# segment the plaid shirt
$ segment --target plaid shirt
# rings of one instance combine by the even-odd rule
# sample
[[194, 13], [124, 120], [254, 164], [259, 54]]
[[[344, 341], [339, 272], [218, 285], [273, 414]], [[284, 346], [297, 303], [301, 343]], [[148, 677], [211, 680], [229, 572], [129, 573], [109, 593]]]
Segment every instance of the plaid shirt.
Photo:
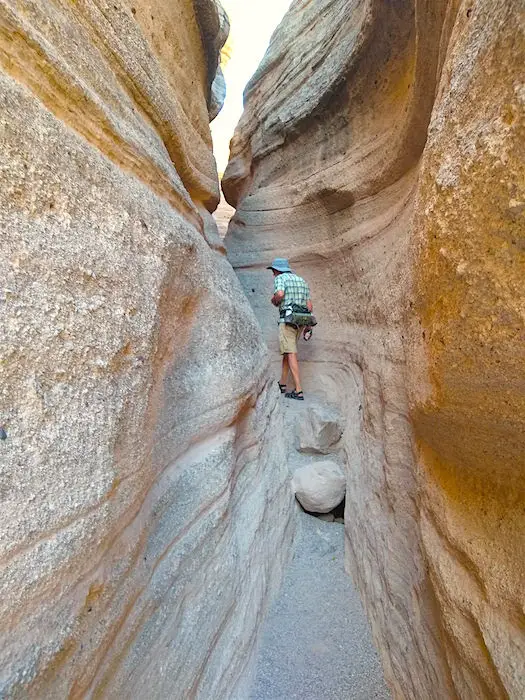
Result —
[[[280, 312], [294, 304], [305, 307], [307, 302], [310, 298], [310, 290], [306, 281], [299, 276], [293, 273], [283, 273], [278, 275], [274, 279], [274, 294], [279, 291], [284, 291], [285, 296], [279, 307]], [[284, 319], [280, 319], [280, 322], [284, 322]]]

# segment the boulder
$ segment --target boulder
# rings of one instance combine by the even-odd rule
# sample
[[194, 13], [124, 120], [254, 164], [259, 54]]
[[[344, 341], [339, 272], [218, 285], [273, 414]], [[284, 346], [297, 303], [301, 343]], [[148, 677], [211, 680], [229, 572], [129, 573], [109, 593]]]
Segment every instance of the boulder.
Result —
[[337, 411], [332, 408], [326, 406], [313, 404], [299, 413], [296, 426], [297, 442], [297, 448], [299, 452], [317, 454], [328, 454], [333, 452], [341, 438], [343, 431], [341, 424], [341, 418]]
[[326, 460], [316, 462], [296, 470], [292, 479], [292, 487], [297, 499], [305, 510], [314, 513], [327, 513], [341, 503], [345, 496], [346, 478], [338, 464], [333, 461]]

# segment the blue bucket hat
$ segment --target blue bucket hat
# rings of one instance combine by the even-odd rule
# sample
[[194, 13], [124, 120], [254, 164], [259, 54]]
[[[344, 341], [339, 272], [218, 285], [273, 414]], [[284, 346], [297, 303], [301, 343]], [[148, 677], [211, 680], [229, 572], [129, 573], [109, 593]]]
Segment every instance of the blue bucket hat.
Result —
[[288, 259], [282, 258], [276, 258], [272, 261], [271, 265], [266, 268], [269, 269], [275, 270], [282, 273], [287, 272], [292, 272], [289, 264]]

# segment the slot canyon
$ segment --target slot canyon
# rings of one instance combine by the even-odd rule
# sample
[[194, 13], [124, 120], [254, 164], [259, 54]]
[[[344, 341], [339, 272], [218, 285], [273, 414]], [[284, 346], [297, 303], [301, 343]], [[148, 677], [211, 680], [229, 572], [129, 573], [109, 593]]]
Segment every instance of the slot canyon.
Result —
[[[227, 86], [219, 64], [231, 22], [217, 0], [0, 0], [0, 309], [0, 697], [210, 700], [339, 700], [385, 698], [424, 700], [524, 700], [525, 680], [525, 1], [515, 0], [292, 0], [245, 92], [244, 111], [234, 134], [221, 186], [233, 216], [224, 204], [216, 221], [221, 189], [209, 123], [219, 114]], [[306, 401], [293, 402], [279, 394], [280, 355], [269, 262], [283, 256], [309, 283], [318, 324], [309, 342], [299, 346]], [[340, 479], [341, 496], [314, 515], [299, 506], [303, 473], [328, 468]], [[306, 636], [312, 656], [303, 656]]]

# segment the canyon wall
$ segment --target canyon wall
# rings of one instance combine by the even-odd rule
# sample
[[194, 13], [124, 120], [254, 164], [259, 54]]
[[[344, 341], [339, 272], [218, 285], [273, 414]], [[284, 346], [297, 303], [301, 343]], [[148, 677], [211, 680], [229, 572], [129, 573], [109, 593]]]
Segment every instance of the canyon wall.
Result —
[[208, 123], [220, 102], [221, 80], [216, 78], [219, 51], [227, 32], [225, 16], [213, 0], [84, 0], [70, 4], [57, 0], [0, 0], [0, 213], [1, 225], [0, 500], [0, 554], [1, 580], [0, 695], [4, 697], [226, 698], [234, 695], [249, 663], [260, 619], [278, 582], [293, 533], [291, 499], [282, 447], [276, 431], [277, 389], [269, 382], [267, 351], [251, 309], [227, 260], [211, 214], [220, 197]]
[[289, 256], [293, 268], [310, 282], [318, 324], [311, 342], [300, 347], [307, 390], [339, 406], [346, 417], [345, 439], [347, 468], [346, 537], [348, 567], [362, 594], [389, 683], [396, 698], [521, 698], [525, 695], [524, 539], [525, 395], [523, 384], [525, 317], [523, 282], [525, 278], [525, 7], [522, 0], [404, 0], [394, 3], [378, 0], [295, 0], [273, 38], [264, 60], [245, 92], [246, 108], [231, 145], [231, 159], [223, 181], [224, 194], [237, 211], [227, 237], [228, 254], [262, 324], [277, 361], [276, 318], [270, 306], [271, 276], [263, 269], [274, 256]]

